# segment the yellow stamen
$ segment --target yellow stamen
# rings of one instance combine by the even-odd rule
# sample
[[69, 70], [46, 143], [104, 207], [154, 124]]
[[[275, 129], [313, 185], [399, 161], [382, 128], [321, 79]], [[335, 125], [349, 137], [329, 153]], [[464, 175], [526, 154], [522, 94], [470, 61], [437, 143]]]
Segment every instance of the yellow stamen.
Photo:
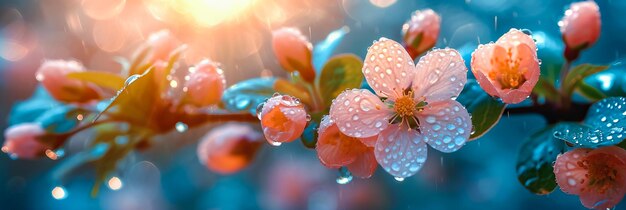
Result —
[[517, 58], [513, 59], [511, 48], [507, 50], [507, 58], [502, 60], [496, 57], [491, 60], [491, 65], [496, 68], [488, 74], [489, 78], [493, 81], [497, 81], [503, 89], [516, 89], [520, 87], [526, 80], [524, 73], [528, 70], [525, 68], [520, 68], [520, 63], [521, 59]]

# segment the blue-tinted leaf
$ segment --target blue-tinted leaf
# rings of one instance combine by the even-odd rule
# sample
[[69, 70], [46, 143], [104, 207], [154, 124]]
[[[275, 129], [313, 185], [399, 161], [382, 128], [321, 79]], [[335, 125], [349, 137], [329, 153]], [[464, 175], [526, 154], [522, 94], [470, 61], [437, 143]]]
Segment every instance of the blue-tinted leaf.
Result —
[[256, 116], [256, 109], [258, 105], [262, 103], [268, 98], [272, 96], [276, 91], [274, 88], [275, 78], [254, 78], [248, 80], [242, 81], [228, 88], [224, 93], [222, 97], [222, 101], [224, 104], [227, 110], [236, 112], [241, 111], [247, 111]]
[[60, 163], [52, 172], [52, 177], [56, 180], [60, 180], [70, 172], [76, 168], [88, 162], [93, 161], [99, 159], [104, 156], [109, 149], [110, 145], [106, 143], [100, 143], [95, 145], [91, 148], [85, 151], [80, 152], [74, 155]]
[[547, 194], [553, 191], [557, 185], [554, 173], [553, 172], [553, 163], [558, 155], [559, 154], [565, 152], [566, 146], [564, 142], [553, 137], [553, 127], [550, 126], [536, 133], [524, 141], [518, 155], [516, 168], [518, 179], [525, 188], [535, 194]]
[[319, 73], [326, 62], [331, 56], [336, 48], [341, 42], [344, 36], [349, 32], [349, 28], [346, 26], [344, 26], [330, 33], [329, 33], [326, 39], [316, 44], [313, 50], [313, 64], [315, 69]]
[[9, 116], [9, 125], [13, 125], [21, 123], [33, 122], [41, 115], [48, 110], [61, 105], [61, 104], [52, 98], [49, 94], [42, 86], [38, 86], [32, 96], [28, 99], [24, 101], [16, 103], [13, 107]]
[[483, 91], [476, 81], [470, 78], [467, 82], [463, 90], [457, 99], [460, 103], [464, 105], [472, 117], [472, 128], [473, 132], [470, 137], [470, 139], [475, 139], [483, 135], [497, 124], [505, 108], [505, 104], [496, 100]]
[[86, 111], [70, 105], [61, 105], [48, 110], [40, 115], [35, 121], [41, 124], [43, 128], [45, 128], [49, 131], [59, 133], [67, 132], [74, 128], [79, 122], [76, 117], [79, 114], [86, 114]]
[[606, 146], [618, 144], [626, 137], [626, 98], [622, 97], [612, 97], [610, 98], [606, 98], [592, 105], [589, 109], [586, 118], [582, 124], [576, 123], [561, 123], [555, 127], [554, 132], [555, 137], [569, 142], [582, 147], [588, 147], [593, 148], [601, 146]]

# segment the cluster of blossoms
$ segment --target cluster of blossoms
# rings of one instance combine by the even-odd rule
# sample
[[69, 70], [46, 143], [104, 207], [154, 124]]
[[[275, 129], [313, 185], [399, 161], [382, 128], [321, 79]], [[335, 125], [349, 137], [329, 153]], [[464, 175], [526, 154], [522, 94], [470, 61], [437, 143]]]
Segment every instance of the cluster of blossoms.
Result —
[[[352, 55], [339, 55], [331, 58], [321, 70], [313, 62], [314, 47], [300, 31], [294, 28], [281, 28], [273, 32], [272, 46], [279, 64], [291, 75], [291, 81], [279, 78], [244, 81], [227, 88], [224, 72], [218, 63], [205, 59], [187, 68], [177, 95], [178, 80], [173, 79], [179, 54], [185, 46], [168, 31], [160, 31], [150, 36], [143, 47], [135, 55], [138, 59], [118, 76], [106, 75], [124, 86], [87, 77], [85, 69], [78, 61], [64, 60], [44, 61], [35, 77], [56, 101], [82, 108], [99, 110], [90, 114], [91, 122], [82, 122], [73, 130], [63, 133], [53, 132], [54, 128], [37, 123], [22, 123], [14, 125], [5, 131], [4, 152], [15, 158], [33, 158], [54, 153], [67, 137], [99, 123], [122, 121], [128, 124], [140, 122], [139, 140], [143, 141], [147, 135], [163, 134], [173, 129], [181, 131], [201, 123], [231, 121], [260, 122], [261, 132], [247, 124], [228, 123], [217, 127], [203, 137], [197, 148], [198, 159], [211, 170], [223, 174], [237, 173], [251, 163], [262, 144], [262, 139], [275, 146], [305, 138], [307, 132], [313, 133], [312, 144], [321, 163], [328, 168], [342, 168], [361, 178], [370, 178], [379, 165], [388, 173], [400, 181], [417, 173], [427, 160], [428, 147], [446, 153], [455, 152], [477, 137], [472, 135], [479, 126], [482, 134], [495, 125], [507, 104], [519, 104], [531, 96], [536, 97], [535, 86], [542, 80], [536, 44], [527, 30], [511, 29], [494, 42], [478, 46], [471, 56], [471, 74], [494, 106], [491, 111], [497, 114], [496, 120], [480, 118], [478, 123], [492, 122], [488, 126], [476, 124], [471, 107], [457, 100], [470, 83], [466, 63], [459, 52], [453, 49], [433, 49], [439, 36], [441, 17], [431, 9], [415, 11], [402, 28], [402, 44], [387, 38], [381, 38], [370, 46], [363, 61]], [[619, 203], [626, 193], [626, 150], [615, 146], [626, 134], [620, 120], [624, 121], [626, 103], [623, 98], [608, 98], [593, 105], [594, 112], [585, 120], [586, 125], [576, 125], [577, 136], [585, 135], [603, 143], [596, 147], [574, 149], [556, 157], [553, 170], [557, 183], [564, 192], [579, 195], [584, 206], [591, 208], [609, 208]], [[593, 45], [599, 37], [600, 17], [598, 6], [592, 0], [573, 4], [559, 23], [566, 47], [564, 53], [567, 61], [560, 80], [547, 84], [558, 97], [551, 108], [569, 114], [571, 86], [581, 80], [578, 75], [569, 76], [569, 64], [577, 58], [581, 51]], [[143, 107], [131, 100], [124, 106], [115, 108], [124, 97], [142, 97], [156, 91], [155, 100]], [[151, 93], [128, 93], [138, 79], [145, 79]], [[246, 88], [253, 89], [255, 99], [238, 100]], [[610, 109], [609, 118], [600, 114], [597, 107]], [[99, 103], [112, 97], [105, 109], [97, 108]], [[564, 138], [556, 133], [553, 137], [570, 142], [568, 129]], [[269, 88], [272, 93], [265, 95], [255, 88]], [[259, 101], [255, 116], [250, 116], [249, 109], [256, 106]], [[136, 142], [132, 147], [140, 149], [147, 143]], [[608, 118], [608, 125], [590, 122], [598, 119], [604, 123]], [[145, 113], [139, 117], [132, 117], [135, 112]], [[78, 115], [79, 122], [88, 116]], [[560, 90], [556, 90], [555, 83], [560, 83]], [[567, 78], [579, 78], [573, 83]], [[105, 121], [95, 121], [104, 115]]]

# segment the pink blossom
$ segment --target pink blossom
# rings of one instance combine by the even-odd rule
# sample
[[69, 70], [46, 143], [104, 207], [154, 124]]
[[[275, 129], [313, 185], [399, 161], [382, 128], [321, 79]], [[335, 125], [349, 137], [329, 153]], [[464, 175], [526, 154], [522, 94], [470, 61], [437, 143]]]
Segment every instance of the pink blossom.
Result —
[[435, 46], [440, 30], [440, 25], [441, 19], [439, 15], [429, 8], [425, 10], [418, 10], [414, 12], [409, 20], [404, 24], [402, 28], [403, 40], [408, 52], [413, 59]]
[[7, 153], [12, 157], [17, 158], [32, 159], [37, 157], [43, 154], [45, 150], [49, 149], [49, 146], [42, 144], [37, 138], [45, 134], [46, 131], [38, 124], [34, 123], [24, 123], [12, 126], [7, 129], [4, 134], [5, 140], [2, 150], [3, 152]]
[[282, 28], [277, 30], [273, 31], [272, 47], [279, 62], [282, 67], [289, 72], [298, 71], [305, 80], [311, 82], [315, 80], [315, 72], [312, 63], [312, 45], [308, 39], [296, 28]]
[[503, 102], [510, 104], [520, 103], [530, 95], [539, 78], [540, 73], [539, 62], [537, 58], [536, 46], [532, 38], [521, 31], [516, 29], [511, 29], [494, 43], [479, 46], [473, 53], [471, 62], [472, 72], [478, 81], [480, 85], [489, 95], [501, 98]]
[[270, 144], [277, 146], [284, 142], [290, 142], [298, 139], [303, 132], [309, 118], [304, 108], [304, 105], [296, 98], [286, 95], [275, 94], [274, 96], [269, 99], [263, 104], [259, 114], [259, 116], [265, 137]]
[[226, 83], [223, 70], [218, 66], [220, 65], [207, 59], [203, 60], [195, 66], [189, 69], [188, 79], [185, 83], [185, 101], [199, 107], [218, 104], [220, 102]]
[[414, 65], [413, 60], [399, 43], [382, 37], [369, 48], [363, 68], [364, 75], [369, 85], [375, 90], [375, 94], [366, 90], [356, 89], [345, 91], [336, 98], [331, 106], [330, 116], [342, 133], [350, 137], [365, 138], [379, 135], [374, 145], [375, 157], [379, 164], [388, 172], [399, 179], [414, 175], [423, 165], [427, 156], [427, 144], [436, 149], [445, 152], [454, 152], [463, 146], [468, 139], [471, 131], [471, 121], [467, 110], [454, 99], [461, 91], [466, 81], [467, 69], [461, 56], [455, 49], [439, 49], [431, 51], [421, 58], [417, 65]]
[[96, 87], [91, 84], [75, 79], [69, 78], [67, 74], [86, 71], [81, 63], [71, 60], [45, 60], [36, 73], [36, 78], [54, 99], [64, 102], [72, 102], [81, 103], [88, 102], [92, 100], [100, 98], [100, 94], [96, 91]]
[[197, 155], [201, 163], [211, 170], [221, 174], [231, 174], [240, 171], [251, 163], [254, 158], [256, 153], [262, 144], [262, 135], [247, 125], [233, 123], [220, 126], [213, 129], [203, 137], [197, 148]]
[[318, 132], [319, 136], [318, 137], [316, 148], [318, 156], [323, 165], [330, 168], [338, 168], [344, 166], [346, 166], [351, 173], [358, 177], [367, 178], [371, 177], [375, 171], [377, 164], [374, 153], [374, 146], [377, 136], [370, 137], [365, 139], [361, 139], [348, 136], [340, 132], [338, 128], [327, 115], [322, 120]]
[[573, 55], [568, 55], [568, 51], [576, 54], [575, 57], [568, 57], [568, 59], [572, 60], [576, 58], [578, 53], [576, 52], [589, 47], [595, 43], [600, 35], [601, 25], [600, 13], [598, 5], [593, 1], [584, 1], [571, 4], [569, 9], [565, 11], [565, 15], [558, 24], [564, 41], [566, 45], [566, 56], [575, 56]]
[[554, 172], [556, 176], [556, 180], [562, 191], [569, 194], [579, 195], [582, 203], [586, 208], [601, 209], [608, 209], [613, 207], [620, 202], [626, 193], [626, 151], [620, 147], [611, 146], [595, 149], [595, 150], [584, 148], [575, 149], [564, 154], [558, 156], [554, 168]]

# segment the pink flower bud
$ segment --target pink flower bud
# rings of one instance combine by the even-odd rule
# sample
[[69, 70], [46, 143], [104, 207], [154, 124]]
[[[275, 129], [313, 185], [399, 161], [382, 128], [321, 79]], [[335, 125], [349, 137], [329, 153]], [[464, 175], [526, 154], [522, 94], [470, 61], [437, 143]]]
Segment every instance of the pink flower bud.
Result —
[[311, 82], [315, 80], [315, 72], [312, 63], [312, 45], [305, 36], [303, 36], [299, 30], [295, 28], [283, 28], [273, 31], [273, 38], [272, 43], [274, 52], [282, 67], [289, 72], [298, 71], [306, 81]]
[[533, 39], [528, 35], [517, 29], [512, 29], [494, 43], [479, 46], [472, 54], [471, 69], [479, 84], [489, 95], [501, 98], [504, 103], [513, 104], [519, 103], [526, 99], [531, 93], [539, 78], [540, 73], [539, 62], [537, 56], [537, 49]]
[[306, 112], [302, 103], [297, 99], [287, 95], [274, 94], [276, 95], [269, 99], [262, 105], [259, 116], [265, 137], [270, 144], [277, 146], [284, 142], [290, 142], [298, 139], [303, 132], [306, 125], [309, 120], [309, 117]]
[[208, 133], [199, 144], [197, 148], [197, 155], [201, 163], [205, 165], [209, 169], [215, 172], [223, 174], [231, 174], [240, 171], [251, 163], [256, 153], [262, 144], [262, 135], [248, 126], [241, 124], [227, 124], [215, 128]]
[[66, 77], [69, 73], [80, 72], [85, 71], [85, 70], [82, 64], [76, 61], [70, 60], [47, 60], [41, 65], [36, 74], [36, 78], [50, 94], [54, 99], [65, 102], [73, 102], [82, 103], [101, 98], [95, 86], [79, 80]]
[[49, 146], [43, 144], [37, 140], [38, 137], [45, 134], [45, 130], [38, 124], [34, 123], [24, 123], [9, 127], [4, 133], [5, 141], [3, 146], [2, 151], [9, 154], [13, 158], [17, 158], [32, 159], [37, 157], [43, 154], [45, 150], [49, 149]]
[[566, 57], [570, 60], [576, 59], [579, 51], [589, 47], [595, 43], [599, 36], [601, 28], [601, 23], [599, 7], [594, 1], [585, 1], [581, 2], [573, 3], [567, 11], [566, 9], [565, 16], [558, 23], [563, 38], [566, 45]]
[[181, 46], [182, 43], [176, 38], [173, 35], [170, 31], [166, 30], [161, 30], [150, 35], [145, 43], [151, 48], [151, 52], [148, 57], [148, 61], [151, 62], [159, 61], [163, 61], [167, 62], [172, 52], [174, 52], [177, 48]]
[[219, 66], [219, 64], [206, 59], [189, 69], [188, 79], [185, 83], [186, 96], [185, 101], [199, 107], [218, 104], [220, 102], [222, 94], [226, 86], [226, 83], [223, 71]]
[[435, 45], [440, 31], [440, 25], [441, 19], [439, 15], [429, 8], [425, 10], [418, 10], [414, 12], [409, 20], [403, 25], [402, 30], [404, 44], [407, 51], [413, 59], [430, 49]]

